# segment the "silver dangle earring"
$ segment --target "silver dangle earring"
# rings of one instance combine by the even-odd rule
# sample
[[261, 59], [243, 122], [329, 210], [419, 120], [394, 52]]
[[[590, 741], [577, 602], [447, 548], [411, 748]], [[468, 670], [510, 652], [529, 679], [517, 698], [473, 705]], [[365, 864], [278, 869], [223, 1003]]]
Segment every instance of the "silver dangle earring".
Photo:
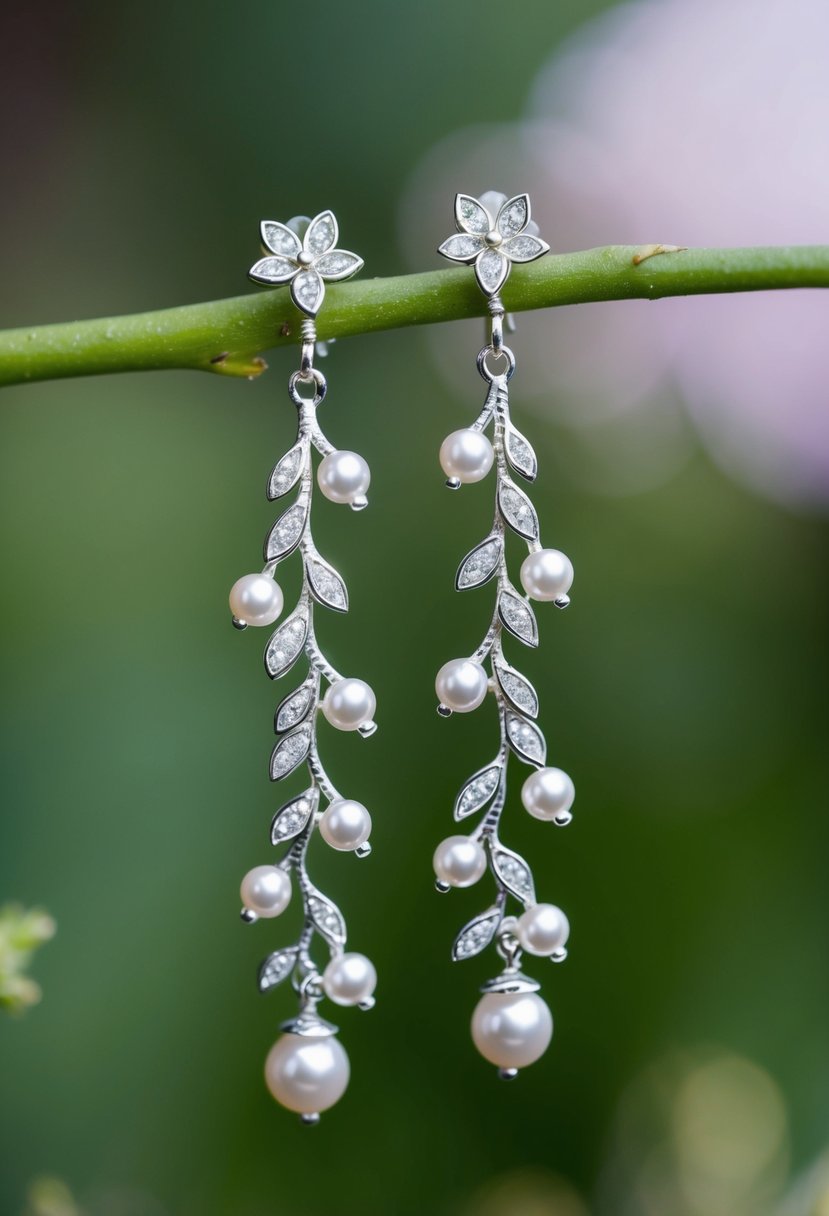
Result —
[[[562, 826], [570, 822], [575, 788], [565, 772], [546, 765], [546, 742], [536, 722], [540, 701], [530, 681], [506, 661], [503, 648], [504, 632], [530, 647], [538, 644], [537, 622], [530, 601], [549, 601], [566, 608], [574, 569], [564, 553], [541, 547], [538, 516], [527, 494], [513, 480], [510, 470], [531, 483], [537, 475], [537, 460], [529, 441], [511, 424], [508, 386], [515, 370], [515, 356], [503, 342], [504, 307], [499, 294], [513, 263], [531, 262], [549, 251], [530, 217], [530, 200], [526, 194], [510, 198], [493, 192], [476, 199], [459, 193], [454, 203], [457, 232], [438, 248], [449, 260], [474, 265], [477, 282], [488, 300], [492, 336], [478, 355], [477, 367], [488, 387], [484, 407], [471, 427], [449, 434], [440, 448], [440, 462], [451, 489], [481, 480], [496, 466], [495, 513], [491, 531], [461, 561], [454, 584], [460, 592], [496, 580], [495, 611], [488, 631], [474, 654], [445, 663], [436, 676], [440, 715], [471, 712], [492, 692], [499, 716], [500, 740], [496, 756], [464, 783], [454, 803], [455, 821], [482, 815], [469, 835], [452, 835], [439, 844], [433, 857], [437, 888], [470, 887], [490, 868], [496, 889], [494, 902], [467, 924], [456, 937], [452, 953], [455, 960], [469, 959], [493, 944], [504, 964], [499, 975], [486, 983], [472, 1019], [472, 1038], [479, 1052], [507, 1079], [539, 1058], [550, 1043], [553, 1027], [551, 1011], [538, 994], [540, 984], [521, 971], [522, 953], [563, 961], [570, 926], [564, 913], [552, 904], [537, 902], [529, 863], [501, 842], [500, 827], [507, 796], [507, 771], [510, 752], [535, 770], [524, 782], [520, 798], [530, 815]], [[509, 579], [505, 548], [510, 531], [525, 541], [529, 551], [520, 568], [521, 595]], [[520, 916], [510, 915], [510, 899], [521, 906]], [[493, 422], [493, 442], [484, 434]]]
[[[327, 394], [326, 378], [314, 365], [316, 330], [314, 319], [323, 302], [326, 281], [347, 279], [364, 265], [356, 254], [336, 248], [339, 232], [334, 214], [326, 210], [311, 220], [301, 216], [285, 224], [263, 220], [261, 234], [265, 255], [249, 271], [250, 278], [263, 285], [290, 284], [293, 302], [303, 313], [300, 368], [290, 376], [287, 391], [298, 412], [297, 441], [275, 465], [267, 484], [267, 499], [276, 501], [298, 487], [296, 499], [279, 517], [266, 538], [262, 572], [243, 576], [233, 585], [229, 600], [235, 628], [272, 625], [282, 613], [284, 595], [273, 577], [278, 565], [298, 550], [302, 563], [302, 585], [297, 605], [270, 637], [263, 656], [267, 673], [274, 680], [285, 676], [304, 653], [310, 667], [304, 681], [277, 705], [274, 724], [277, 741], [270, 758], [270, 780], [282, 781], [305, 763], [308, 786], [278, 809], [271, 820], [270, 841], [275, 848], [286, 846], [278, 862], [254, 867], [241, 881], [242, 919], [249, 924], [281, 915], [289, 905], [295, 883], [302, 901], [302, 926], [296, 941], [271, 952], [259, 968], [259, 990], [267, 992], [289, 977], [299, 1002], [299, 1015], [281, 1026], [283, 1033], [267, 1055], [264, 1079], [276, 1100], [310, 1124], [340, 1099], [347, 1086], [351, 1067], [333, 1025], [317, 1012], [323, 996], [338, 1005], [372, 1008], [376, 974], [371, 961], [362, 954], [346, 952], [346, 924], [340, 909], [311, 882], [306, 864], [309, 845], [316, 831], [331, 848], [364, 857], [369, 854], [370, 814], [360, 802], [341, 796], [328, 776], [318, 752], [316, 723], [319, 711], [333, 727], [367, 736], [374, 732], [375, 696], [364, 680], [342, 677], [326, 659], [315, 637], [314, 604], [344, 613], [349, 608], [345, 581], [316, 549], [311, 530], [314, 448], [322, 455], [315, 477], [324, 497], [358, 511], [366, 506], [370, 474], [365, 460], [354, 452], [334, 449], [318, 426], [317, 409]], [[322, 971], [310, 952], [319, 938], [330, 956]]]

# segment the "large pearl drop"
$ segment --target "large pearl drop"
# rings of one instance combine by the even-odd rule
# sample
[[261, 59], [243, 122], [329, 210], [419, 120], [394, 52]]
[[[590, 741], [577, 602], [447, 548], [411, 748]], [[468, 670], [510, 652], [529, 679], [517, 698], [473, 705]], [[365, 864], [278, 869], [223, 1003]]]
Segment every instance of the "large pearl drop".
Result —
[[241, 900], [245, 908], [263, 918], [271, 918], [280, 915], [287, 907], [291, 898], [292, 890], [289, 876], [283, 869], [270, 865], [263, 865], [252, 868], [243, 878], [240, 889]]
[[322, 712], [330, 724], [340, 730], [351, 731], [358, 729], [372, 720], [376, 707], [376, 698], [370, 686], [364, 681], [354, 678], [349, 678], [335, 681], [327, 691], [321, 705]]
[[548, 821], [559, 819], [567, 819], [575, 797], [575, 790], [572, 780], [564, 771], [554, 767], [544, 767], [531, 774], [524, 782], [521, 793], [522, 802], [529, 814], [538, 819]]
[[236, 619], [249, 625], [260, 626], [270, 625], [277, 619], [283, 608], [284, 598], [281, 590], [277, 583], [267, 574], [258, 573], [243, 576], [234, 583], [229, 595], [229, 603], [232, 614]]
[[271, 1048], [265, 1062], [265, 1078], [268, 1088], [276, 1100], [287, 1109], [302, 1114], [317, 1114], [333, 1106], [345, 1092], [351, 1071], [347, 1055], [339, 1040], [332, 1035], [321, 1037], [285, 1033]]
[[474, 483], [483, 479], [492, 467], [494, 456], [492, 445], [486, 436], [472, 429], [461, 429], [452, 433], [445, 438], [441, 446], [439, 456], [440, 464], [447, 478], [454, 479], [462, 483]]
[[572, 563], [566, 555], [555, 549], [542, 549], [529, 555], [524, 560], [520, 569], [520, 580], [527, 595], [535, 601], [553, 601], [567, 594], [573, 582], [574, 572]]
[[359, 953], [353, 952], [340, 955], [331, 960], [323, 973], [323, 988], [329, 999], [342, 1006], [356, 1005], [372, 997], [377, 983], [377, 975], [375, 967], [367, 957]]
[[468, 887], [479, 881], [486, 869], [486, 853], [480, 843], [466, 836], [456, 835], [447, 838], [438, 845], [433, 857], [433, 865], [437, 880], [453, 887]]
[[321, 817], [319, 823], [320, 834], [329, 846], [340, 851], [352, 851], [363, 845], [371, 833], [372, 821], [367, 808], [357, 801], [349, 799], [335, 799], [329, 805]]
[[471, 1025], [473, 1042], [483, 1057], [499, 1068], [508, 1069], [525, 1067], [541, 1057], [550, 1043], [553, 1031], [553, 1020], [549, 1007], [536, 993], [486, 993], [475, 1008]]
[[340, 450], [329, 453], [321, 462], [317, 471], [317, 481], [323, 495], [333, 502], [349, 504], [364, 496], [370, 484], [370, 469], [364, 458], [352, 451]]
[[441, 703], [451, 710], [462, 713], [472, 711], [482, 703], [487, 693], [488, 683], [486, 672], [482, 665], [467, 659], [455, 659], [444, 664], [437, 673], [435, 684], [436, 693]]
[[516, 934], [523, 949], [536, 956], [547, 957], [563, 949], [568, 939], [570, 928], [568, 918], [559, 907], [549, 904], [537, 904], [527, 909], [518, 919]]

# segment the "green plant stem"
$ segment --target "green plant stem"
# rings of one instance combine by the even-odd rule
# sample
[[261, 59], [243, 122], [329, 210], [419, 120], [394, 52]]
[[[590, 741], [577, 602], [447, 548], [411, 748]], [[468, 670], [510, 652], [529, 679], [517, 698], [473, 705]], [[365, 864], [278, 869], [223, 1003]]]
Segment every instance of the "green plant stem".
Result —
[[[299, 341], [300, 314], [293, 308], [285, 287], [228, 299], [127, 316], [0, 331], [0, 385], [84, 375], [159, 369], [196, 369], [253, 378], [266, 367], [258, 352]], [[502, 294], [506, 309], [516, 311], [609, 300], [829, 286], [829, 246], [665, 250], [660, 246], [609, 246], [570, 254], [550, 255], [530, 265], [515, 267]], [[405, 276], [331, 285], [317, 325], [321, 340], [413, 325], [427, 324], [486, 314], [486, 304], [470, 269], [455, 268]]]

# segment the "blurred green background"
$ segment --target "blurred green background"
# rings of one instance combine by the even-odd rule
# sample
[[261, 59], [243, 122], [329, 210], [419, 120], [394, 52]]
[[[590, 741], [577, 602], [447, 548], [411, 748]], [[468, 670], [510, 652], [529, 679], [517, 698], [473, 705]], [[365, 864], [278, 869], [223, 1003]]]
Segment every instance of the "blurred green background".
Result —
[[[579, 792], [572, 827], [560, 833], [520, 815], [515, 791], [505, 835], [533, 860], [539, 890], [567, 909], [574, 931], [566, 967], [537, 964], [557, 1025], [546, 1060], [504, 1087], [471, 1048], [467, 1021], [492, 959], [452, 966], [447, 955], [455, 931], [481, 906], [481, 892], [433, 893], [430, 860], [459, 784], [492, 753], [495, 720], [437, 718], [431, 673], [481, 634], [490, 613], [489, 591], [455, 597], [451, 577], [489, 518], [489, 487], [447, 496], [434, 456], [440, 440], [479, 408], [478, 330], [459, 325], [455, 357], [470, 366], [466, 395], [448, 392], [420, 330], [349, 339], [333, 349], [323, 424], [333, 443], [363, 452], [373, 469], [371, 509], [358, 517], [321, 502], [315, 537], [350, 585], [349, 618], [319, 614], [321, 641], [341, 670], [366, 678], [378, 692], [380, 732], [368, 742], [327, 732], [322, 745], [340, 785], [372, 808], [374, 855], [363, 863], [316, 848], [313, 872], [347, 912], [351, 943], [378, 963], [378, 1008], [338, 1018], [353, 1069], [348, 1097], [311, 1132], [275, 1106], [261, 1082], [262, 1060], [292, 1002], [287, 990], [257, 997], [255, 966], [290, 930], [276, 922], [245, 929], [238, 920], [240, 874], [271, 856], [266, 829], [287, 792], [267, 783], [271, 711], [282, 694], [261, 672], [262, 634], [232, 632], [225, 597], [233, 579], [254, 566], [273, 512], [262, 496], [265, 474], [293, 437], [294, 416], [283, 386], [296, 357], [281, 350], [256, 384], [179, 372], [8, 388], [2, 395], [2, 816], [0, 897], [47, 908], [59, 929], [33, 965], [45, 999], [21, 1020], [0, 1020], [0, 1213], [17, 1216], [35, 1179], [57, 1176], [92, 1216], [318, 1216], [329, 1212], [504, 1216], [766, 1212], [829, 1145], [827, 1014], [825, 520], [765, 503], [726, 479], [700, 451], [658, 488], [609, 499], [569, 475], [583, 453], [566, 427], [522, 413], [520, 368], [514, 384], [514, 415], [536, 444], [543, 472], [534, 493], [546, 542], [566, 549], [578, 569], [571, 610], [540, 613], [541, 650], [511, 655], [539, 686], [551, 760], [571, 772]], [[346, 246], [364, 254], [367, 275], [401, 272], [396, 210], [414, 162], [454, 127], [520, 115], [529, 81], [562, 37], [603, 5], [543, 0], [397, 6], [377, 0], [299, 6], [244, 0], [232, 6], [150, 0], [140, 5], [22, 5], [5, 19], [2, 325], [140, 310], [244, 292], [260, 219], [335, 207]], [[423, 269], [445, 231], [422, 233]]]

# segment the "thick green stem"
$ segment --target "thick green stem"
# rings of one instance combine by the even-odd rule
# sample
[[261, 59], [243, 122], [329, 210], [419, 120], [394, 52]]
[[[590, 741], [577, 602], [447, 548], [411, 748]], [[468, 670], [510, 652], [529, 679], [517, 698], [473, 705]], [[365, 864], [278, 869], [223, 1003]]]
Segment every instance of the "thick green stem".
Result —
[[[285, 287], [229, 299], [140, 314], [0, 332], [0, 385], [72, 376], [184, 367], [253, 378], [266, 367], [258, 352], [298, 341], [300, 316], [292, 305]], [[829, 246], [775, 247], [682, 250], [661, 246], [611, 246], [575, 253], [548, 256], [531, 265], [515, 267], [502, 295], [507, 310], [517, 311], [607, 300], [829, 286]], [[486, 314], [486, 305], [469, 269], [459, 268], [384, 279], [371, 279], [329, 286], [318, 324], [319, 337], [325, 339]]]

